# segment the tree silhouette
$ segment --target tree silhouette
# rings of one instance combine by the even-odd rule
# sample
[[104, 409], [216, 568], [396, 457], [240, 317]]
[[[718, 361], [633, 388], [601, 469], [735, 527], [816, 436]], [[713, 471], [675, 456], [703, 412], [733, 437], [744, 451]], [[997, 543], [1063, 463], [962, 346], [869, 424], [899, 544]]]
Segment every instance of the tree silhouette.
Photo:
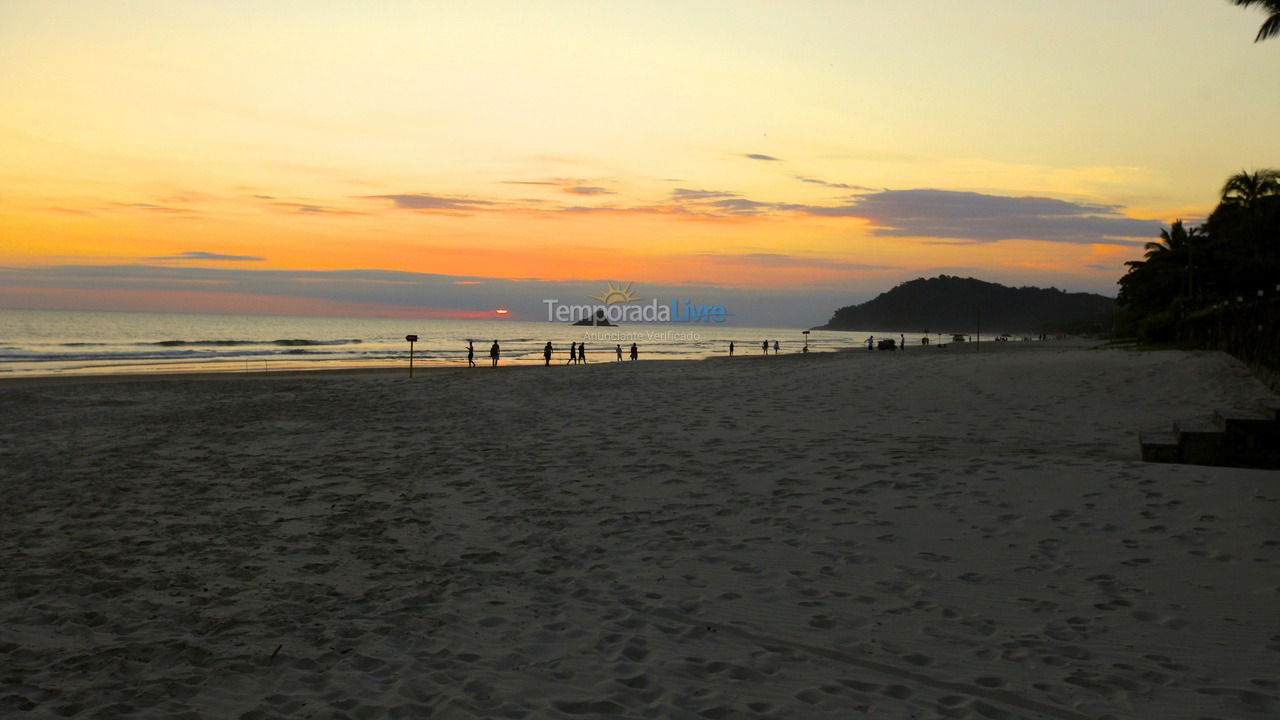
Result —
[[1180, 220], [1161, 232], [1160, 241], [1146, 243], [1144, 259], [1125, 262], [1128, 270], [1120, 280], [1119, 302], [1124, 309], [1125, 329], [1149, 340], [1174, 340], [1180, 319], [1223, 301], [1256, 296], [1259, 289], [1269, 294], [1280, 275], [1280, 172], [1272, 168], [1234, 174], [1221, 188], [1221, 202], [1199, 227], [1187, 228]]
[[1236, 6], [1248, 7], [1257, 5], [1270, 14], [1261, 27], [1254, 41], [1259, 42], [1263, 40], [1280, 34], [1280, 0], [1231, 0]]
[[1255, 210], [1260, 199], [1266, 196], [1280, 194], [1280, 171], [1272, 169], [1265, 169], [1252, 172], [1243, 171], [1230, 177], [1221, 189], [1221, 198], [1223, 203], [1240, 205], [1247, 211]]

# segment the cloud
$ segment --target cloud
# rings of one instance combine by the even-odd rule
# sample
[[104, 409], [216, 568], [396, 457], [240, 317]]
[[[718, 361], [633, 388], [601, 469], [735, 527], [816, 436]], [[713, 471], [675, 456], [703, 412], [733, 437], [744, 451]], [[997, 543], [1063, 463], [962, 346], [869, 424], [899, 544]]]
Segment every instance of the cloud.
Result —
[[737, 197], [739, 193], [723, 191], [697, 190], [682, 188], [677, 188], [671, 192], [671, 198], [679, 200], [693, 200], [722, 198]]
[[748, 154], [744, 154], [744, 157], [755, 160], [779, 162], [782, 160], [772, 156], [754, 153], [750, 153]]
[[[929, 188], [920, 189], [867, 191], [832, 200], [830, 204], [780, 202], [747, 198], [734, 191], [680, 187], [671, 190], [666, 201], [650, 204], [566, 205], [533, 200], [505, 200], [422, 194], [386, 194], [367, 197], [391, 201], [395, 208], [458, 215], [479, 211], [524, 213], [621, 214], [679, 217], [694, 221], [745, 221], [792, 215], [865, 221], [874, 236], [912, 238], [943, 244], [968, 244], [1020, 240], [1090, 244], [1130, 245], [1157, 235], [1160, 224], [1158, 220], [1130, 217], [1120, 205], [1065, 200], [1036, 196], [1010, 196]], [[511, 181], [523, 184], [547, 183], [571, 195], [586, 197], [617, 194], [600, 185], [583, 184], [582, 179], [550, 178], [544, 181]], [[276, 203], [308, 213], [342, 212], [307, 203]], [[799, 181], [835, 188], [854, 189], [859, 187], [796, 175]]]
[[765, 268], [809, 268], [833, 270], [892, 270], [901, 269], [900, 266], [874, 265], [848, 262], [826, 258], [808, 257], [775, 253], [744, 253], [740, 254], [724, 253], [698, 253], [684, 257], [728, 265], [749, 266]]
[[1017, 197], [932, 189], [888, 190], [856, 196], [850, 204], [835, 207], [789, 206], [785, 208], [812, 215], [835, 217], [857, 217], [867, 220], [874, 226], [873, 233], [880, 236], [934, 238], [965, 243], [981, 243], [1015, 239], [1041, 240], [1055, 242], [1130, 244], [1119, 239], [1150, 237], [1158, 232], [1159, 221], [1128, 217], [1121, 213], [1121, 206], [1067, 201], [1050, 198], [1029, 196]]
[[713, 207], [732, 215], [755, 216], [763, 214], [774, 207], [774, 204], [735, 197], [710, 201], [704, 205]]
[[178, 215], [194, 215], [195, 213], [189, 209], [145, 202], [137, 202], [133, 203], [114, 203], [118, 207], [140, 210], [148, 212]]
[[148, 257], [144, 259], [165, 261], [184, 260], [246, 261], [265, 261], [267, 258], [256, 256], [234, 255], [217, 253], [205, 251], [185, 251], [176, 255]]
[[[761, 201], [742, 197], [735, 193], [678, 188], [671, 193], [672, 204], [648, 211], [677, 212], [693, 216], [725, 219], [770, 216], [789, 213], [817, 217], [861, 219], [869, 223], [875, 236], [931, 239], [940, 243], [983, 243], [1015, 239], [1076, 243], [1130, 245], [1134, 238], [1148, 238], [1158, 233], [1159, 221], [1126, 216], [1119, 205], [1068, 201], [1045, 197], [1025, 196], [1019, 197], [934, 189], [884, 190], [853, 195], [840, 204], [827, 205]], [[832, 186], [837, 185], [798, 176], [802, 180]]]
[[358, 215], [366, 215], [367, 213], [356, 211], [341, 209], [313, 203], [306, 203], [283, 201], [272, 201], [270, 205], [282, 209], [296, 212], [312, 214], [341, 215], [347, 216]]
[[577, 214], [602, 213], [623, 214], [687, 214], [683, 209], [664, 206], [625, 206], [621, 207], [609, 206], [564, 206], [555, 209], [555, 212]]
[[869, 189], [862, 186], [852, 185], [841, 183], [832, 183], [819, 179], [806, 177], [799, 175], [792, 176], [801, 182], [820, 185], [822, 186], [843, 189], [865, 190]]
[[557, 187], [564, 193], [587, 196], [617, 194], [605, 187], [593, 183], [589, 178], [554, 177], [549, 179], [531, 181], [519, 180], [499, 181], [504, 184]]
[[488, 209], [496, 203], [485, 200], [472, 200], [461, 198], [452, 198], [422, 194], [387, 194], [381, 195], [366, 196], [375, 199], [383, 199], [390, 200], [397, 208], [415, 210], [471, 211]]
[[302, 202], [279, 199], [275, 196], [259, 194], [252, 196], [256, 199], [267, 201], [265, 205], [285, 211], [318, 215], [342, 215], [346, 216], [359, 215], [366, 215], [368, 213], [338, 208], [313, 202]]

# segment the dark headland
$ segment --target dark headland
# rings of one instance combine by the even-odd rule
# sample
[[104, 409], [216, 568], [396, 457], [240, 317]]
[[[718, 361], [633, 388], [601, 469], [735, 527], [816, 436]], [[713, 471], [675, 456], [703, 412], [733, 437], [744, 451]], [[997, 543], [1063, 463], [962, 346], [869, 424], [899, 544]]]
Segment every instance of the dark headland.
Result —
[[595, 316], [588, 318], [584, 318], [571, 324], [575, 326], [612, 327], [616, 327], [615, 323], [611, 323], [603, 310], [597, 310]]
[[921, 278], [904, 283], [862, 304], [837, 309], [827, 324], [814, 328], [823, 330], [914, 331], [956, 332], [970, 330], [979, 324], [983, 331], [1017, 333], [1059, 332], [1085, 334], [1110, 331], [1113, 321], [1114, 299], [1091, 293], [1070, 293], [1054, 288], [1022, 287], [1016, 288], [970, 278], [941, 275], [930, 279]]

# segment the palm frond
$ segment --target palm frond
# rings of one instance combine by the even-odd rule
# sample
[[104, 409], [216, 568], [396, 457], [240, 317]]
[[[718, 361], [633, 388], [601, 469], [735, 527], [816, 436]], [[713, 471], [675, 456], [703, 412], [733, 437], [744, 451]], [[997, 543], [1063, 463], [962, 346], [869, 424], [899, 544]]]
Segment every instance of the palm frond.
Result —
[[1255, 39], [1256, 43], [1274, 36], [1280, 35], [1280, 0], [1229, 0], [1236, 6], [1245, 7], [1259, 6], [1270, 15], [1264, 22]]
[[1276, 12], [1269, 17], [1262, 25], [1255, 39], [1256, 43], [1274, 36], [1280, 35], [1280, 12]]

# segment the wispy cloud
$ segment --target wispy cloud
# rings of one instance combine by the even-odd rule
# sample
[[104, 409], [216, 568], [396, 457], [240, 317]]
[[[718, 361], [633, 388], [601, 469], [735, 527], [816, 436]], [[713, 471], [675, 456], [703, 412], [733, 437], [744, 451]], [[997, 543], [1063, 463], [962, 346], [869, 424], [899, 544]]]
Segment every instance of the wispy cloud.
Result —
[[397, 208], [411, 210], [446, 211], [464, 212], [491, 209], [496, 203], [492, 201], [452, 197], [447, 197], [416, 193], [407, 194], [391, 194], [367, 196], [372, 199], [381, 199], [390, 200]]
[[226, 254], [204, 251], [185, 251], [176, 255], [147, 257], [146, 260], [171, 261], [195, 260], [232, 261], [238, 262], [247, 261], [265, 261], [266, 257]]
[[325, 204], [303, 200], [286, 200], [273, 195], [255, 194], [255, 199], [264, 201], [263, 205], [279, 211], [317, 215], [331, 215], [354, 216], [367, 215], [368, 213], [336, 207]]
[[765, 161], [780, 162], [780, 158], [775, 157], [763, 154], [753, 153], [743, 154], [744, 157], [755, 160]]
[[130, 210], [137, 210], [146, 212], [179, 216], [190, 216], [195, 215], [195, 212], [187, 208], [147, 202], [135, 202], [131, 203], [115, 203], [115, 207]]
[[337, 215], [350, 216], [367, 215], [367, 213], [328, 206], [315, 203], [283, 201], [277, 201], [269, 203], [272, 207], [287, 211], [319, 215]]
[[698, 190], [682, 188], [677, 188], [670, 193], [672, 198], [678, 200], [695, 200], [721, 198], [737, 197], [739, 193], [725, 191], [703, 190]]
[[840, 189], [864, 190], [869, 189], [862, 186], [839, 183], [828, 182], [820, 179], [812, 178], [799, 175], [793, 175], [795, 179], [805, 183], [816, 184], [822, 186]]
[[746, 216], [755, 216], [763, 214], [775, 206], [774, 204], [737, 197], [714, 200], [703, 204], [731, 215]]
[[593, 180], [585, 178], [559, 177], [555, 177], [539, 180], [515, 180], [499, 181], [503, 184], [550, 187], [557, 188], [562, 192], [567, 194], [587, 196], [618, 194], [616, 192], [600, 184], [599, 180]]
[[849, 262], [831, 258], [811, 257], [774, 253], [697, 253], [686, 257], [718, 264], [768, 268], [796, 268], [855, 271], [860, 270], [869, 271], [892, 270], [901, 269], [900, 266], [865, 264]]

